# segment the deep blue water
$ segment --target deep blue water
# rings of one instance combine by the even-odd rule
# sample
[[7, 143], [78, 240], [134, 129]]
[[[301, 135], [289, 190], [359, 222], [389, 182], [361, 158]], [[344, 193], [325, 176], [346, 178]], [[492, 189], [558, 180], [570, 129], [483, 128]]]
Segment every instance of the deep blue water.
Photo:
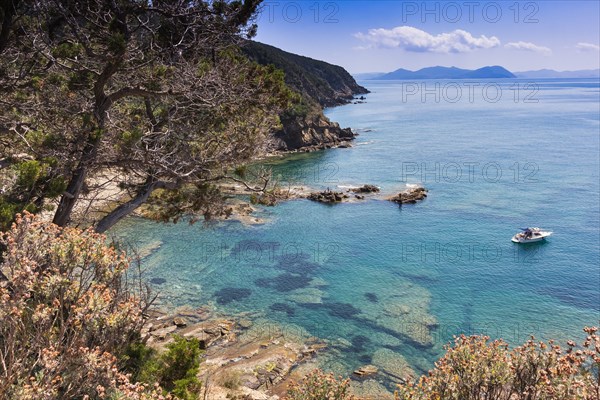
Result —
[[[365, 104], [354, 104], [327, 110], [328, 117], [360, 132], [353, 148], [294, 155], [267, 163], [283, 181], [331, 189], [367, 183], [379, 185], [384, 193], [398, 192], [408, 184], [422, 184], [431, 191], [423, 203], [402, 208], [381, 199], [330, 207], [303, 200], [291, 201], [259, 212], [269, 222], [248, 227], [233, 221], [214, 225], [158, 224], [134, 218], [124, 221], [112, 231], [118, 236], [141, 247], [157, 247], [143, 262], [149, 278], [164, 278], [166, 282], [156, 286], [165, 305], [214, 303], [225, 312], [251, 311], [284, 325], [291, 332], [328, 339], [332, 351], [321, 359], [324, 367], [344, 373], [366, 363], [383, 364], [395, 355], [402, 355], [419, 373], [431, 368], [447, 342], [457, 333], [482, 333], [518, 344], [532, 334], [544, 338], [580, 338], [583, 326], [599, 324], [600, 314], [600, 88], [598, 80], [572, 80], [542, 80], [529, 87], [530, 81], [506, 81], [490, 88], [487, 96], [476, 86], [470, 99], [464, 83], [460, 83], [463, 94], [457, 99], [454, 83], [417, 83], [418, 91], [430, 90], [424, 99], [404, 82], [362, 81], [371, 91]], [[517, 246], [509, 240], [519, 227], [539, 226], [556, 232], [545, 244]], [[501, 99], [492, 101], [500, 87]]]

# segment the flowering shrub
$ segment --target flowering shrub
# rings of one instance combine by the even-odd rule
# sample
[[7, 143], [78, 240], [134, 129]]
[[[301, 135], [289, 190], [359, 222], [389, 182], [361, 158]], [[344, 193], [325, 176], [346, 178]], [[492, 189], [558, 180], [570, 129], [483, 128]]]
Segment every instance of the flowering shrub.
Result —
[[326, 374], [319, 370], [315, 370], [304, 377], [300, 384], [292, 384], [287, 394], [286, 400], [356, 400], [355, 397], [349, 394], [349, 380], [336, 379], [333, 374]]
[[116, 356], [138, 337], [142, 322], [143, 302], [125, 287], [122, 281], [129, 262], [125, 255], [106, 245], [105, 237], [94, 233], [73, 228], [60, 228], [30, 214], [18, 217], [10, 230], [0, 236], [0, 247], [5, 248], [0, 265], [0, 393], [1, 399], [101, 399], [110, 397], [128, 399], [162, 398], [160, 387], [149, 389], [142, 385], [131, 383], [128, 377], [118, 370]]
[[584, 329], [588, 336], [580, 348], [570, 340], [566, 351], [552, 341], [548, 343], [534, 341], [533, 337], [522, 346], [509, 350], [507, 344], [501, 340], [489, 341], [489, 337], [475, 336], [461, 336], [455, 339], [454, 346], [448, 346], [446, 355], [438, 361], [435, 368], [417, 382], [400, 385], [396, 394], [396, 400], [482, 400], [536, 400], [567, 399], [600, 400], [600, 382], [598, 372], [600, 365], [600, 338], [597, 334], [599, 328], [589, 327]]

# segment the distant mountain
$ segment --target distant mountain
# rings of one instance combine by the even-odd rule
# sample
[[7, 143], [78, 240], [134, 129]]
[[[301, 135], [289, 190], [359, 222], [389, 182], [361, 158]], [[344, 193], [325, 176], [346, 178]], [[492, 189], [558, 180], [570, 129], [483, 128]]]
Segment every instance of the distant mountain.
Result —
[[447, 67], [436, 66], [421, 69], [417, 71], [412, 71], [404, 69], [399, 69], [381, 76], [375, 79], [388, 80], [404, 80], [427, 79], [481, 79], [504, 78], [515, 78], [516, 76], [501, 66], [488, 66], [475, 70], [470, 70], [453, 67]]
[[558, 71], [547, 69], [540, 69], [542, 70], [531, 71], [515, 72], [516, 78], [542, 78], [540, 79], [549, 78], [600, 78], [600, 69], [590, 70], [562, 71]]

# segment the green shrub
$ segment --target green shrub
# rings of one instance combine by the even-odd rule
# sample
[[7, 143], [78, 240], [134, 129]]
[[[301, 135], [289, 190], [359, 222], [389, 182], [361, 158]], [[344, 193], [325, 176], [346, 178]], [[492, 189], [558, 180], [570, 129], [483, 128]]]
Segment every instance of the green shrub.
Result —
[[124, 371], [130, 374], [133, 381], [139, 382], [152, 383], [150, 378], [158, 368], [158, 358], [156, 350], [138, 341], [129, 345], [121, 358], [120, 363]]
[[185, 400], [196, 400], [201, 388], [201, 383], [197, 377], [200, 361], [201, 352], [198, 339], [188, 339], [176, 335], [173, 342], [167, 345], [167, 349], [164, 353], [160, 354], [153, 349], [141, 343], [136, 343], [129, 346], [122, 360], [123, 368], [132, 375], [133, 380], [151, 385], [157, 382], [165, 391]]
[[188, 340], [180, 336], [176, 336], [174, 341], [167, 346], [168, 350], [160, 356], [160, 377], [158, 381], [162, 387], [173, 392], [177, 396], [183, 399], [192, 399], [193, 394], [199, 393], [201, 384], [197, 377], [199, 365], [199, 359], [201, 352], [198, 339], [194, 338]]

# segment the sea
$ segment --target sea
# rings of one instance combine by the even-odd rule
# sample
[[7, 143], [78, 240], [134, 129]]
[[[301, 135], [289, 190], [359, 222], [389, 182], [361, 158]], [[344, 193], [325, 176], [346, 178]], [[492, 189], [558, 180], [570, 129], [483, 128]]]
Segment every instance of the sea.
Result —
[[[582, 327], [600, 324], [600, 84], [598, 79], [523, 80], [510, 79], [474, 81], [359, 81], [371, 91], [365, 100], [326, 110], [327, 117], [359, 133], [352, 147], [294, 154], [260, 163], [270, 168], [281, 187], [291, 186], [342, 191], [365, 184], [378, 185], [382, 193], [360, 200], [330, 206], [301, 199], [283, 202], [273, 207], [260, 207], [256, 214], [264, 223], [250, 225], [235, 221], [165, 224], [133, 217], [123, 221], [111, 231], [111, 235], [141, 250], [142, 268], [164, 307], [211, 305], [225, 314], [247, 314], [264, 327], [264, 335], [284, 334], [321, 338], [329, 347], [318, 359], [323, 369], [346, 375], [364, 364], [372, 364], [390, 373], [380, 378], [390, 388], [405, 365], [420, 375], [433, 367], [455, 335], [476, 333], [517, 345], [531, 338], [582, 341]], [[522, 246], [511, 242], [511, 237], [523, 227], [540, 227], [555, 232], [547, 241]], [[384, 198], [416, 185], [428, 188], [428, 197], [421, 202], [400, 207]]]

